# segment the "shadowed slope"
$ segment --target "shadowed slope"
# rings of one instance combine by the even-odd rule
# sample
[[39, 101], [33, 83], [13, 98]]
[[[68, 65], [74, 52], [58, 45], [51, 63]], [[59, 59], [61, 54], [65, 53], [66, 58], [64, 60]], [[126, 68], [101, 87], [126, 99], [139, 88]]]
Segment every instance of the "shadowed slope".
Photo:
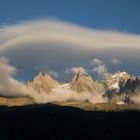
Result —
[[102, 139], [117, 139], [115, 140], [122, 139], [135, 139], [136, 136], [139, 136], [140, 124], [140, 112], [131, 111], [121, 112], [89, 112], [75, 108], [71, 107], [62, 107], [49, 104], [44, 105], [35, 105], [20, 107], [10, 107], [12, 108], [4, 107], [0, 107], [0, 136], [1, 140], [4, 139], [12, 139], [16, 140], [16, 139], [20, 140], [31, 139], [39, 138], [39, 139], [43, 138], [49, 140], [72, 140]]

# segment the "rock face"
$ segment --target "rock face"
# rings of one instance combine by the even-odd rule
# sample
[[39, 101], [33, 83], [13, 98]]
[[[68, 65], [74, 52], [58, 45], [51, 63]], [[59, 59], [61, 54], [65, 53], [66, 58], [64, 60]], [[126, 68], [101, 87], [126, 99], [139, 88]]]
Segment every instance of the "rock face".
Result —
[[102, 84], [98, 82], [93, 80], [90, 76], [82, 73], [80, 73], [80, 71], [75, 74], [73, 79], [70, 83], [70, 88], [73, 90], [78, 93], [87, 92], [92, 93], [99, 92], [97, 91], [102, 90], [103, 86]]
[[44, 74], [44, 76], [41, 72], [37, 75], [36, 75], [32, 81], [27, 83], [27, 87], [31, 87], [39, 93], [43, 92], [46, 93], [50, 93], [52, 89], [60, 85], [59, 82], [58, 82], [52, 78], [49, 74]]
[[107, 96], [110, 100], [112, 102], [121, 101], [128, 102], [126, 103], [130, 102], [130, 97], [136, 95], [140, 93], [140, 79], [125, 72], [118, 72], [110, 76], [106, 79], [105, 84], [106, 91], [105, 96]]
[[74, 76], [72, 80], [69, 83], [61, 84], [57, 81], [53, 79], [50, 75], [46, 74], [39, 73], [39, 74], [35, 76], [35, 77], [32, 81], [27, 83], [27, 87], [31, 87], [39, 93], [49, 93], [51, 92], [53, 88], [59, 87], [60, 88], [69, 89], [74, 91], [80, 94], [81, 93], [87, 92], [94, 95], [99, 93], [100, 95], [102, 92], [103, 97], [107, 97], [108, 98], [110, 103], [130, 103], [132, 102], [131, 99], [132, 96], [135, 96], [140, 94], [140, 79], [125, 72], [120, 72], [120, 71], [107, 77], [106, 80], [100, 82], [92, 79], [92, 77], [84, 73], [81, 73], [79, 70]]

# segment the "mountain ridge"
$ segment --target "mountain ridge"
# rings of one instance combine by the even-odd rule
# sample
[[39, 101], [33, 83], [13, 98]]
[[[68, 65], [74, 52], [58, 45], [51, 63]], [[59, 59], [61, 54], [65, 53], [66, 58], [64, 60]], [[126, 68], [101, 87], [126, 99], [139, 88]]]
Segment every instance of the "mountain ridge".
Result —
[[66, 89], [71, 90], [79, 94], [83, 93], [96, 94], [101, 93], [99, 92], [104, 92], [103, 97], [104, 98], [108, 98], [109, 102], [117, 102], [127, 103], [132, 103], [131, 97], [136, 96], [140, 94], [140, 78], [136, 77], [137, 76], [130, 75], [126, 72], [122, 71], [123, 72], [119, 71], [117, 72], [108, 76], [104, 81], [101, 81], [93, 80], [91, 76], [87, 74], [77, 71], [74, 75], [72, 79], [72, 80], [67, 83], [60, 83], [56, 80], [55, 80], [48, 74], [44, 74], [40, 73], [35, 76], [32, 81], [31, 81], [27, 83], [27, 87], [31, 87], [35, 89], [38, 93], [44, 92], [47, 94], [51, 93], [53, 89], [59, 87], [63, 89]]

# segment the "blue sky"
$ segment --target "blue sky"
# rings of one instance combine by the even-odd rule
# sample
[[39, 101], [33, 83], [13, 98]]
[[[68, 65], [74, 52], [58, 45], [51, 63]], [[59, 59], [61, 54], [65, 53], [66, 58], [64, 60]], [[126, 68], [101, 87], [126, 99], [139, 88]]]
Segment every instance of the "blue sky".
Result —
[[5, 24], [14, 23], [21, 20], [27, 20], [43, 18], [49, 17], [53, 17], [62, 20], [78, 24], [83, 26], [96, 28], [99, 29], [109, 29], [130, 32], [136, 34], [140, 34], [140, 15], [139, 17], [140, 9], [140, 1], [138, 0], [0, 0], [0, 23], [1, 25]]

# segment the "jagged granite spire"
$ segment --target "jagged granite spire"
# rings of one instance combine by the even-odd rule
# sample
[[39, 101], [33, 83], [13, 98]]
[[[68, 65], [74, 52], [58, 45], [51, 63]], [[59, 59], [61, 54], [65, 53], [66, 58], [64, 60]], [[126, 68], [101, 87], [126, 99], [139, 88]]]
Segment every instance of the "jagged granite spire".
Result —
[[92, 77], [86, 74], [82, 73], [79, 71], [74, 75], [74, 77], [70, 83], [71, 87], [71, 89], [79, 93], [86, 92], [93, 93], [97, 91], [102, 89], [103, 88], [102, 84], [98, 82], [93, 80]]
[[32, 81], [27, 83], [27, 87], [31, 87], [37, 91], [39, 93], [43, 92], [47, 93], [51, 92], [52, 88], [54, 88], [60, 85], [58, 81], [54, 80], [49, 74], [42, 74], [40, 71], [40, 73], [36, 75]]

